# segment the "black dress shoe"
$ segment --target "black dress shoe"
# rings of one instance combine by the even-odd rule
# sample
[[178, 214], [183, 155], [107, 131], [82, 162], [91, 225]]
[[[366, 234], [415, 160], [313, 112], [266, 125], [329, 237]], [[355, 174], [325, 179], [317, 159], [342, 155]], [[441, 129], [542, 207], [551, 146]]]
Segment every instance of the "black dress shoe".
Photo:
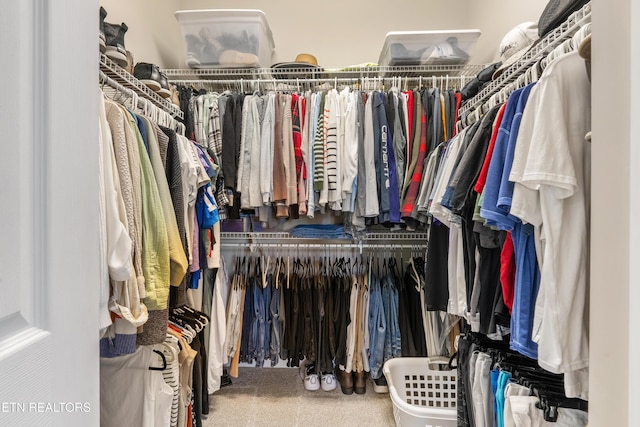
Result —
[[159, 67], [155, 64], [140, 62], [134, 67], [134, 71], [133, 75], [144, 84], [146, 85], [154, 91], [158, 92], [161, 88], [161, 73]]
[[168, 98], [172, 95], [171, 94], [169, 86], [168, 79], [165, 73], [161, 72], [160, 73], [160, 80], [159, 78], [160, 85], [160, 89], [157, 90], [158, 94], [164, 98]]

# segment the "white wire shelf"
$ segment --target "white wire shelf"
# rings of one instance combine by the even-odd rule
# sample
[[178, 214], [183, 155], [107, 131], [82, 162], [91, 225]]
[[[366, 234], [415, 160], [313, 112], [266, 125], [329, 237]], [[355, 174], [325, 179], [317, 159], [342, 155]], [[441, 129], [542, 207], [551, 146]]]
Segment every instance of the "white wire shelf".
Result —
[[100, 70], [107, 76], [124, 87], [133, 91], [139, 96], [144, 98], [154, 103], [155, 105], [175, 118], [184, 119], [184, 114], [178, 107], [160, 96], [150, 89], [136, 78], [103, 54], [100, 54]]
[[[293, 236], [288, 232], [222, 232], [220, 237], [227, 239], [249, 239], [254, 238], [268, 240], [279, 239], [277, 240], [288, 239], [305, 239], [305, 238]], [[358, 239], [367, 240], [406, 240], [427, 239], [427, 234], [425, 233], [402, 231], [396, 232], [373, 232], [363, 233]], [[352, 239], [335, 239], [338, 240], [350, 240]], [[354, 238], [353, 240], [357, 240], [358, 238]]]
[[312, 238], [294, 236], [287, 232], [221, 232], [221, 241], [237, 241], [270, 242], [274, 241], [283, 242], [287, 241], [291, 242], [298, 241], [302, 242], [315, 241], [325, 241], [333, 243], [338, 242], [364, 242], [362, 243], [386, 241], [393, 242], [404, 241], [415, 242], [426, 241], [428, 237], [426, 233], [401, 231], [396, 232], [376, 232], [366, 233], [350, 238], [322, 238], [310, 237]]
[[171, 81], [196, 80], [253, 80], [257, 79], [268, 80], [288, 80], [305, 79], [328, 80], [339, 78], [359, 78], [404, 77], [458, 76], [475, 77], [484, 65], [417, 65], [415, 66], [359, 66], [335, 68], [328, 68], [321, 70], [300, 69], [296, 68], [274, 70], [270, 68], [248, 68], [234, 69], [230, 68], [194, 69], [167, 69], [163, 71]]
[[221, 246], [225, 248], [247, 249], [251, 252], [268, 249], [277, 252], [281, 250], [304, 250], [313, 249], [331, 253], [347, 250], [357, 251], [361, 254], [365, 251], [378, 250], [388, 250], [409, 249], [416, 252], [420, 252], [426, 248], [428, 242], [426, 233], [408, 232], [367, 233], [351, 238], [307, 238], [293, 236], [286, 232], [221, 232]]
[[546, 35], [541, 39], [517, 61], [509, 67], [497, 78], [490, 83], [474, 97], [464, 103], [460, 111], [460, 117], [465, 117], [469, 114], [485, 105], [490, 98], [508, 85], [513, 83], [527, 70], [533, 66], [555, 48], [570, 38], [583, 26], [591, 21], [591, 3], [589, 2], [579, 10], [570, 15], [568, 19], [557, 28]]

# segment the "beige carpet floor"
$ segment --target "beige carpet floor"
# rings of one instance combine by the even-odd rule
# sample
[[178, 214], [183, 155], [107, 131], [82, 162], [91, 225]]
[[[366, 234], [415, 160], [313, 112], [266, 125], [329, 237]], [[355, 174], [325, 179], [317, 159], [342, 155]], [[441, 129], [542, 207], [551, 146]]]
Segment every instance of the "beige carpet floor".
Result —
[[244, 426], [285, 427], [331, 427], [335, 426], [372, 427], [395, 427], [391, 400], [388, 394], [379, 394], [374, 392], [370, 380], [367, 384], [367, 392], [363, 395], [343, 395], [338, 384], [337, 390], [326, 392], [322, 390], [311, 392], [306, 390], [296, 368], [240, 368], [239, 377], [233, 383], [210, 396], [210, 412], [203, 422], [203, 427], [240, 427]]

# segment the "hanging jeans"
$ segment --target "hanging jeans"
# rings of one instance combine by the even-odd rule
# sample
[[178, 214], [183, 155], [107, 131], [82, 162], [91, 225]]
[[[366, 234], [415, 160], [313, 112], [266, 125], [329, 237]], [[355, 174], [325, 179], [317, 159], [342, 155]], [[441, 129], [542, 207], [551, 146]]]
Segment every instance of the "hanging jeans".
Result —
[[265, 356], [265, 337], [267, 345], [266, 354], [268, 354], [267, 319], [267, 312], [269, 309], [270, 287], [261, 288], [260, 283], [254, 283], [253, 292], [254, 297], [253, 301], [254, 309], [254, 316], [252, 330], [252, 342], [249, 347], [250, 352], [253, 350], [255, 357], [257, 367], [263, 367]]
[[264, 334], [263, 338], [261, 342], [261, 347], [263, 350], [263, 355], [264, 359], [270, 359], [270, 343], [271, 327], [272, 319], [270, 311], [271, 301], [273, 289], [272, 286], [272, 275], [267, 275], [267, 281], [266, 286], [263, 290], [263, 310], [265, 314], [264, 329]]
[[384, 362], [392, 358], [401, 357], [401, 339], [399, 321], [398, 315], [399, 311], [398, 302], [398, 291], [394, 284], [392, 275], [388, 275], [382, 278], [382, 286], [381, 293], [387, 327], [387, 333], [385, 337], [384, 356]]
[[343, 369], [346, 367], [347, 359], [347, 329], [350, 322], [351, 324], [350, 310], [351, 282], [349, 277], [343, 277], [339, 278], [333, 278], [331, 285], [334, 286], [335, 294], [335, 302], [334, 319], [336, 342], [336, 353], [335, 364], [339, 366]]
[[380, 284], [378, 277], [372, 275], [370, 283], [369, 318], [369, 331], [370, 337], [369, 356], [370, 374], [373, 379], [377, 379], [381, 377], [386, 347], [387, 335], [387, 322]]
[[249, 277], [245, 292], [242, 321], [242, 331], [240, 351], [240, 361], [246, 363], [250, 363], [254, 360], [255, 346], [255, 336], [253, 332], [253, 320], [255, 316], [254, 312], [253, 301], [254, 297], [253, 290], [255, 279], [254, 277]]
[[[281, 345], [283, 327], [280, 309], [280, 299], [281, 289], [275, 286], [272, 290], [272, 295], [270, 304], [271, 326], [270, 344], [271, 366], [275, 366], [278, 362]], [[273, 276], [269, 276], [270, 280]]]

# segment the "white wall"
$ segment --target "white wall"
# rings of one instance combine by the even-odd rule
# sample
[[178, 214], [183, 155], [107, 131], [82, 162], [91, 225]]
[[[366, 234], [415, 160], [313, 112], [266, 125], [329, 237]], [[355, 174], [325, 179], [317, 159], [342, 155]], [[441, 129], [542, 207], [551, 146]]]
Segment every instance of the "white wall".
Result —
[[276, 51], [273, 59], [274, 63], [294, 60], [298, 53], [307, 52], [315, 55], [320, 65], [329, 66], [338, 66], [356, 64], [367, 62], [377, 62], [387, 31], [462, 28], [466, 28], [465, 18], [461, 18], [467, 2], [463, 0], [434, 0], [427, 2], [418, 2], [410, 0], [397, 0], [393, 2], [361, 0], [314, 2], [316, 1], [260, 0], [221, 0], [214, 3], [208, 0], [180, 0], [181, 9], [241, 8], [260, 9], [264, 11], [274, 36]]
[[593, 37], [592, 52], [592, 110], [593, 132], [592, 141], [591, 268], [590, 347], [590, 426], [638, 426], [638, 388], [640, 384], [638, 322], [640, 266], [638, 262], [640, 247], [637, 213], [640, 206], [640, 153], [637, 142], [638, 118], [640, 111], [639, 89], [636, 77], [640, 68], [637, 46], [640, 39], [638, 19], [639, 13], [636, 0], [620, 0], [614, 9], [604, 1], [592, 2], [593, 11], [592, 28]]
[[[178, 0], [100, 0], [100, 5], [104, 7], [108, 13], [105, 21], [114, 24], [126, 23], [129, 29], [125, 35], [125, 48], [131, 51], [134, 57], [134, 62], [149, 62], [157, 64], [162, 68], [180, 68], [185, 66], [182, 42], [180, 30], [173, 15], [174, 11], [180, 9]], [[96, 13], [96, 23], [99, 17]]]
[[127, 22], [129, 29], [125, 37], [125, 47], [133, 53], [135, 62], [153, 62], [164, 68], [184, 68], [184, 49], [179, 26], [173, 15], [176, 10], [223, 8], [247, 8], [264, 10], [273, 33], [276, 49], [272, 63], [294, 60], [296, 55], [304, 52], [314, 54], [322, 66], [340, 66], [378, 61], [386, 33], [390, 31], [406, 31], [478, 28], [482, 32], [470, 64], [490, 63], [496, 59], [499, 43], [508, 30], [521, 22], [530, 20], [537, 21], [547, 0], [517, 1], [486, 0], [481, 2], [461, 0], [432, 0], [428, 2], [417, 2], [413, 0], [396, 0], [390, 5], [388, 1], [376, 0], [325, 1], [321, 3], [307, 1], [265, 0], [218, 0], [214, 4], [209, 0], [137, 0], [133, 2], [121, 0], [101, 0], [101, 5], [109, 12], [105, 21], [113, 23]]
[[471, 28], [478, 28], [483, 32], [478, 41], [472, 63], [479, 64], [490, 63], [498, 60], [498, 50], [501, 40], [508, 31], [520, 23], [528, 21], [538, 22], [541, 14], [549, 0], [514, 0], [510, 1], [498, 0], [484, 0], [480, 1], [471, 1], [467, 3], [466, 14], [468, 18], [467, 25]]
[[508, 30], [521, 22], [532, 20], [536, 22], [548, 0], [515, 1], [491, 0], [476, 1], [456, 0], [434, 0], [428, 1], [398, 0], [391, 2], [384, 0], [362, 0], [311, 2], [307, 1], [292, 2], [283, 0], [219, 0], [213, 4], [208, 0], [180, 0], [180, 9], [241, 8], [252, 8], [264, 10], [275, 39], [276, 51], [272, 62], [292, 61], [298, 53], [307, 52], [315, 55], [322, 66], [339, 66], [378, 61], [386, 33], [392, 31], [434, 30], [478, 28], [482, 33], [470, 63], [477, 64], [493, 62], [497, 55], [499, 43]]

